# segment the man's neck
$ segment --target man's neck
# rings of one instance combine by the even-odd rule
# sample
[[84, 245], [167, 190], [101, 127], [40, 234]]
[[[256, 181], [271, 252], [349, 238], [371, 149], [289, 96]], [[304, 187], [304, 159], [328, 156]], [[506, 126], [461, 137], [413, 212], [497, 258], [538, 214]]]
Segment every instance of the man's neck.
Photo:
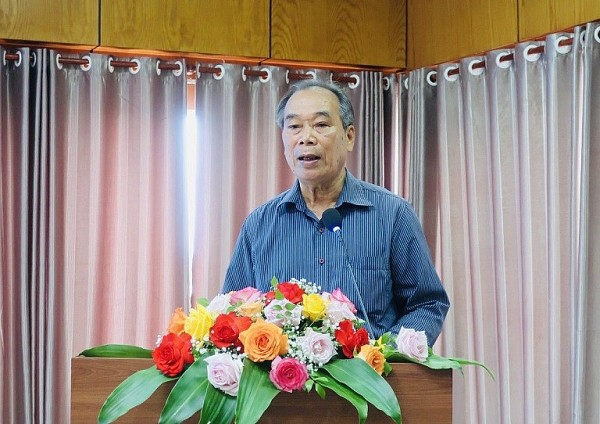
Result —
[[334, 206], [335, 206], [343, 188], [345, 180], [345, 172], [329, 185], [315, 185], [300, 183], [301, 192], [307, 206], [320, 220], [323, 212]]

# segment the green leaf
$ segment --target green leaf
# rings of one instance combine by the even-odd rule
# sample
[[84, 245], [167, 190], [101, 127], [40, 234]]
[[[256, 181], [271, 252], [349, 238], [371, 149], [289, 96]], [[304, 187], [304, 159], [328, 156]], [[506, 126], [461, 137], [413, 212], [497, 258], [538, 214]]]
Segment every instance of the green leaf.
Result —
[[236, 405], [236, 398], [226, 394], [220, 390], [215, 388], [209, 383], [206, 389], [206, 393], [205, 404], [201, 416], [200, 424], [232, 424], [235, 415]]
[[324, 388], [322, 384], [316, 383], [315, 386], [315, 390], [317, 394], [322, 398], [320, 399], [325, 399], [326, 395], [325, 389]]
[[321, 370], [317, 370], [312, 377], [317, 383], [320, 386], [326, 387], [334, 392], [339, 396], [347, 400], [356, 408], [359, 419], [359, 423], [363, 423], [366, 421], [368, 413], [368, 405], [365, 399], [345, 385], [332, 378], [328, 378]]
[[275, 387], [268, 377], [268, 372], [252, 361], [245, 359], [237, 397], [236, 418], [237, 422], [247, 424], [254, 424], [258, 421], [280, 390]]
[[276, 288], [278, 284], [278, 280], [277, 277], [273, 276], [270, 282], [271, 286], [275, 289]]
[[207, 376], [207, 364], [203, 359], [199, 359], [192, 363], [189, 367], [181, 376], [171, 391], [166, 401], [160, 416], [159, 423], [166, 423], [181, 422], [190, 417], [202, 408], [205, 401], [205, 397], [206, 389], [209, 384]]
[[117, 386], [109, 396], [103, 405], [99, 413], [98, 420], [99, 423], [111, 423], [126, 413], [131, 409], [147, 400], [156, 390], [163, 383], [177, 378], [166, 376], [153, 366], [150, 368], [138, 371], [130, 376]]
[[207, 307], [210, 303], [209, 299], [202, 297], [197, 299], [197, 304], [201, 305], [203, 307]]
[[125, 358], [152, 358], [152, 350], [137, 346], [120, 344], [107, 344], [90, 348], [85, 350], [79, 354], [80, 356], [91, 357], [102, 357]]
[[397, 423], [401, 423], [401, 416], [400, 407], [396, 396], [393, 390], [387, 381], [373, 370], [366, 362], [358, 358], [344, 359], [331, 361], [323, 367], [333, 378], [339, 382], [348, 386], [351, 390], [360, 395], [367, 401], [390, 417]]

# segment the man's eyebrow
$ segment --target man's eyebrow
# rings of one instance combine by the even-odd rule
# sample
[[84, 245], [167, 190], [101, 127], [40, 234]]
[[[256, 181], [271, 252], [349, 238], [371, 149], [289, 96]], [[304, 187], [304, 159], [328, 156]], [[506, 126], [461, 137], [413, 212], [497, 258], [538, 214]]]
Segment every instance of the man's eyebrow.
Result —
[[[331, 116], [329, 112], [325, 111], [320, 111], [313, 113], [312, 118], [313, 119], [317, 117], [321, 117], [330, 118]], [[299, 118], [300, 114], [289, 113], [291, 114], [287, 114], [284, 118], [284, 121], [288, 121], [287, 120]]]

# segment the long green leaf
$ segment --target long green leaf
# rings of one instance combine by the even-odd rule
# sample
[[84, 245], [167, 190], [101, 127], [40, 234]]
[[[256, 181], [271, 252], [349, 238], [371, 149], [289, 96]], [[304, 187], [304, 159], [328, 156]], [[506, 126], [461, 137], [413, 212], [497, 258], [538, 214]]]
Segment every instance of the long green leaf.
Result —
[[245, 424], [253, 424], [257, 422], [269, 406], [271, 402], [280, 391], [273, 385], [268, 376], [268, 373], [252, 361], [245, 359], [238, 393], [236, 411], [237, 422]]
[[138, 371], [130, 376], [117, 386], [109, 396], [101, 408], [98, 418], [98, 423], [111, 423], [126, 413], [134, 407], [139, 405], [148, 399], [156, 390], [160, 385], [175, 378], [164, 376], [154, 365], [150, 368]]
[[393, 390], [387, 381], [373, 370], [366, 362], [358, 358], [351, 359], [335, 360], [330, 362], [323, 367], [331, 376], [339, 382], [346, 385], [355, 392], [359, 394], [367, 401], [390, 417], [397, 423], [401, 423], [401, 413], [399, 404], [396, 396]]
[[152, 350], [144, 348], [138, 346], [118, 344], [106, 344], [87, 349], [80, 353], [80, 356], [91, 357], [103, 357], [126, 358], [152, 358]]
[[318, 384], [331, 390], [341, 397], [347, 400], [356, 408], [360, 424], [364, 423], [366, 421], [368, 413], [368, 405], [365, 399], [345, 385], [330, 377], [318, 369], [312, 377]]
[[181, 376], [171, 391], [166, 401], [160, 416], [159, 423], [166, 423], [181, 422], [190, 417], [202, 408], [205, 400], [206, 387], [209, 383], [207, 377], [207, 365], [204, 360], [199, 359], [192, 363], [189, 367]]
[[[208, 384], [204, 407], [202, 411], [200, 424], [231, 424], [235, 416], [236, 404], [236, 398], [226, 394], [220, 390], [215, 388], [210, 384]], [[242, 423], [245, 421], [238, 420], [238, 422]]]

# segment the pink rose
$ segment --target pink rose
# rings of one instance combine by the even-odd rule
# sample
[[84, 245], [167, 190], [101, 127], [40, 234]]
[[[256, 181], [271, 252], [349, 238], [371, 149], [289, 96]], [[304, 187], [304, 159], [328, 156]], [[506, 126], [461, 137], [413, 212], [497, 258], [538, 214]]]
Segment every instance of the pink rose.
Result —
[[221, 390], [227, 394], [233, 396], [237, 396], [239, 384], [243, 368], [243, 364], [241, 360], [235, 359], [228, 353], [218, 353], [204, 359], [208, 364], [207, 368], [208, 380], [214, 387]]
[[342, 289], [336, 288], [331, 294], [331, 298], [342, 303], [347, 304], [348, 307], [352, 313], [356, 314], [357, 310], [354, 304], [345, 296], [341, 290]]
[[424, 331], [416, 331], [413, 329], [407, 329], [402, 326], [397, 337], [396, 342], [399, 352], [411, 358], [417, 359], [420, 362], [424, 362], [428, 356], [428, 350], [427, 337]]
[[239, 302], [246, 303], [251, 303], [255, 302], [259, 299], [261, 295], [260, 291], [253, 287], [247, 287], [241, 290], [235, 291], [230, 293], [230, 300], [231, 304], [235, 304]]
[[309, 378], [306, 365], [294, 358], [290, 357], [282, 358], [279, 356], [272, 361], [271, 370], [269, 373], [269, 378], [278, 389], [288, 392], [291, 392], [295, 390], [301, 390], [308, 379]]

